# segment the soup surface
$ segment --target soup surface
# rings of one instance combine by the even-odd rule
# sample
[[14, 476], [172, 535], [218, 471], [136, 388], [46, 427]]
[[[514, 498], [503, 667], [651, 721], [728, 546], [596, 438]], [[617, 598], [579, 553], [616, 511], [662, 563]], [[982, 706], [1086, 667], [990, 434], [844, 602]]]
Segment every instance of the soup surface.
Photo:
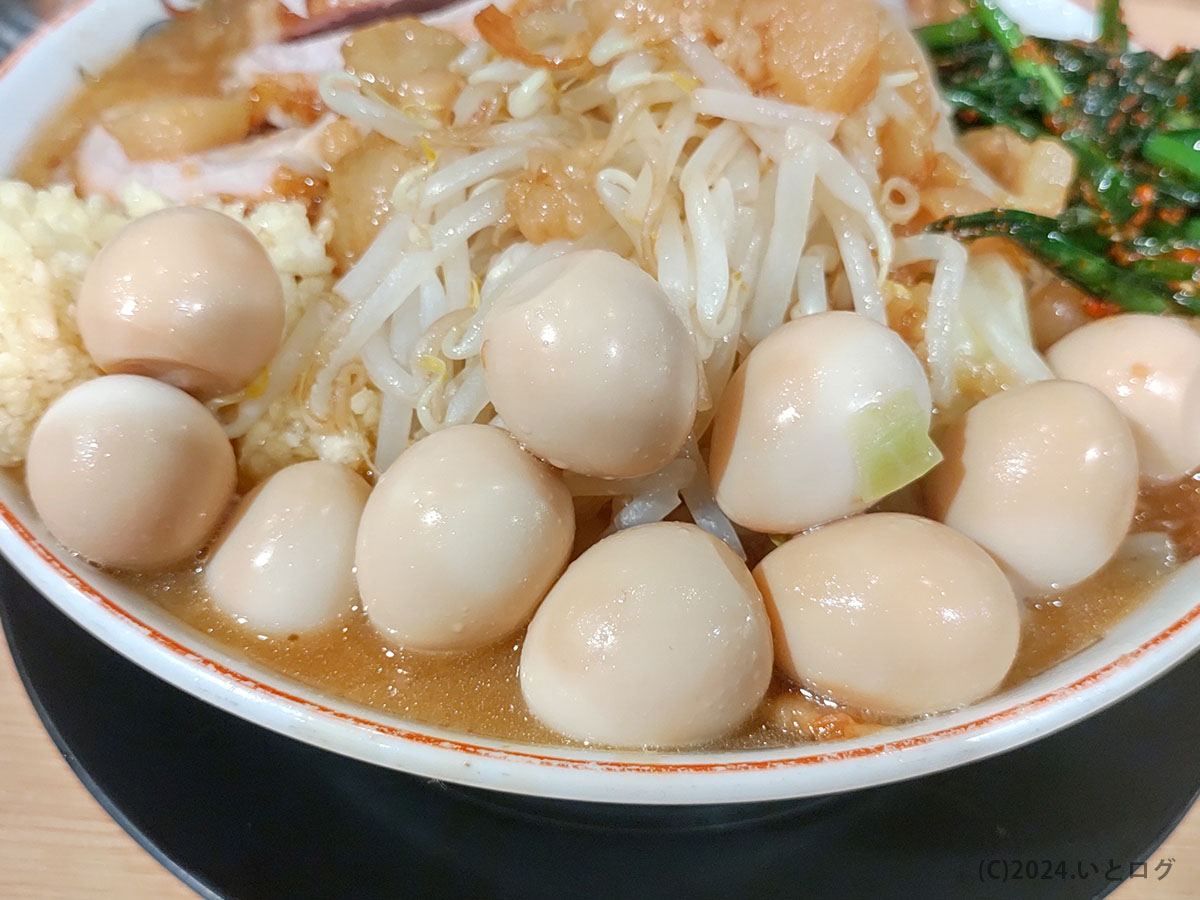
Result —
[[[263, 663], [309, 686], [403, 718], [486, 737], [543, 744], [578, 744], [541, 725], [527, 710], [517, 676], [522, 638], [520, 634], [493, 646], [463, 654], [434, 654], [410, 651], [389, 643], [357, 609], [340, 615], [336, 622], [317, 632], [280, 636], [260, 634], [213, 607], [194, 569], [151, 576], [130, 576], [129, 585], [145, 592], [181, 620], [255, 662]], [[1012, 688], [1098, 641], [1111, 626], [1140, 604], [1155, 583], [1171, 570], [1173, 563], [1154, 555], [1113, 562], [1103, 573], [1063, 594], [1040, 598], [1025, 605], [1019, 655], [1003, 686]], [[805, 741], [849, 738], [869, 733], [888, 723], [861, 711], [847, 711], [817, 697], [777, 674], [760, 709], [738, 732], [708, 746], [713, 750], [772, 749]]]

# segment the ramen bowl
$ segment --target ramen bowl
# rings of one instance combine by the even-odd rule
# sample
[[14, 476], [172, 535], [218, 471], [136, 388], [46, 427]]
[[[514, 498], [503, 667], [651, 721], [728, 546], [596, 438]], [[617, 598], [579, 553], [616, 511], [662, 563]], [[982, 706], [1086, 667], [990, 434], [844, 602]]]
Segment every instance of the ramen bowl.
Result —
[[[294, 739], [387, 768], [462, 785], [541, 798], [607, 803], [672, 805], [735, 804], [817, 797], [919, 776], [968, 763], [1027, 744], [1094, 713], [1146, 685], [1186, 657], [1200, 642], [1200, 559], [1181, 566], [1138, 607], [1091, 646], [1040, 675], [964, 709], [887, 728], [853, 739], [806, 743], [779, 749], [726, 752], [640, 752], [539, 746], [478, 737], [404, 720], [326, 694], [238, 656], [187, 626], [123, 583], [68, 553], [52, 539], [31, 508], [19, 472], [0, 474], [0, 550], [43, 596], [98, 639], [159, 678], [234, 715]], [[0, 169], [12, 171], [21, 152], [43, 123], [78, 87], [81, 72], [97, 71], [165, 17], [160, 0], [89, 0], [43, 28], [0, 67], [0, 106], [8, 111], [6, 128], [0, 135]], [[462, 8], [438, 15], [464, 15]]]

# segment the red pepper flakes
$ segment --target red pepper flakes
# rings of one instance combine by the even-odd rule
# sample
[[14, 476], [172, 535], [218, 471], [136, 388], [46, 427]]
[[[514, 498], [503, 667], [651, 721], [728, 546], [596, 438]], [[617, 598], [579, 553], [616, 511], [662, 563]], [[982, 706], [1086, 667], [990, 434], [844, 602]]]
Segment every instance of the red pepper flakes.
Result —
[[1158, 218], [1165, 223], [1173, 226], [1177, 226], [1183, 223], [1186, 218], [1186, 210], [1182, 207], [1168, 207], [1158, 211]]
[[1118, 265], [1127, 266], [1133, 262], [1145, 258], [1142, 254], [1135, 252], [1120, 244], [1114, 244], [1109, 251], [1109, 255]]
[[1121, 313], [1123, 310], [1119, 304], [1089, 296], [1082, 301], [1082, 308], [1086, 315], [1092, 318], [1097, 319]]

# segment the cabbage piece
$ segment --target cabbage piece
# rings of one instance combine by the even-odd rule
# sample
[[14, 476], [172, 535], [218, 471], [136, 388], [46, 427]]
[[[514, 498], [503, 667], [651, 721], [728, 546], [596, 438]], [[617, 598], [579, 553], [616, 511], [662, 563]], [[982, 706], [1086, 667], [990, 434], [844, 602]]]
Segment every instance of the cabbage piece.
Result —
[[929, 436], [929, 416], [910, 388], [894, 393], [882, 402], [865, 407], [854, 414], [849, 423], [850, 436], [859, 473], [859, 494], [866, 503], [873, 503], [918, 479], [942, 460], [942, 455]]

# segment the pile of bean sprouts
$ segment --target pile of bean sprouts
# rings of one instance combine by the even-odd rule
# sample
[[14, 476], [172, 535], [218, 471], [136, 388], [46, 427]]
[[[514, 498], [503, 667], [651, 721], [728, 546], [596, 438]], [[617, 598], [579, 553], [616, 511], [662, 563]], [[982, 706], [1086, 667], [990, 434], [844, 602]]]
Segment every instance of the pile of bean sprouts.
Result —
[[[320, 95], [330, 111], [419, 153], [424, 163], [401, 176], [392, 195], [393, 212], [372, 245], [334, 287], [346, 305], [336, 313], [323, 305], [309, 309], [274, 361], [263, 396], [243, 404], [230, 430], [244, 432], [272, 401], [294, 385], [322, 334], [337, 336], [310, 382], [309, 407], [317, 418], [327, 412], [338, 371], [359, 360], [384, 397], [373, 466], [380, 473], [412, 442], [449, 425], [497, 420], [489, 404], [480, 359], [483, 319], [504, 288], [531, 268], [575, 248], [608, 248], [632, 259], [658, 280], [691, 334], [705, 369], [696, 431], [680, 458], [656, 474], [629, 482], [567, 476], [576, 497], [618, 497], [613, 529], [661, 519], [684, 502], [695, 521], [738, 548], [737, 534], [715, 504], [698, 444], [736, 361], [784, 321], [844, 304], [886, 325], [889, 315], [883, 287], [896, 267], [933, 264], [920, 352], [928, 365], [935, 405], [952, 403], [963, 356], [985, 354], [1021, 381], [1049, 376], [1032, 346], [1021, 279], [994, 258], [983, 269], [949, 236], [894, 234], [917, 213], [918, 189], [903, 178], [880, 179], [874, 133], [891, 117], [912, 116], [898, 89], [928, 72], [885, 72], [875, 97], [852, 124], [836, 115], [757, 95], [707, 44], [682, 38], [648, 47], [613, 29], [591, 44], [586, 72], [536, 67], [502, 56], [482, 39], [471, 42], [451, 66], [466, 80], [448, 123], [387, 104], [346, 71], [328, 72], [320, 82]], [[507, 215], [506, 191], [536, 155], [564, 153], [586, 141], [599, 142], [592, 183], [607, 218], [583, 238], [534, 244], [524, 240]], [[931, 139], [970, 168], [946, 125]], [[583, 25], [564, 12], [563, 32]], [[983, 191], [996, 189], [974, 168]]]

